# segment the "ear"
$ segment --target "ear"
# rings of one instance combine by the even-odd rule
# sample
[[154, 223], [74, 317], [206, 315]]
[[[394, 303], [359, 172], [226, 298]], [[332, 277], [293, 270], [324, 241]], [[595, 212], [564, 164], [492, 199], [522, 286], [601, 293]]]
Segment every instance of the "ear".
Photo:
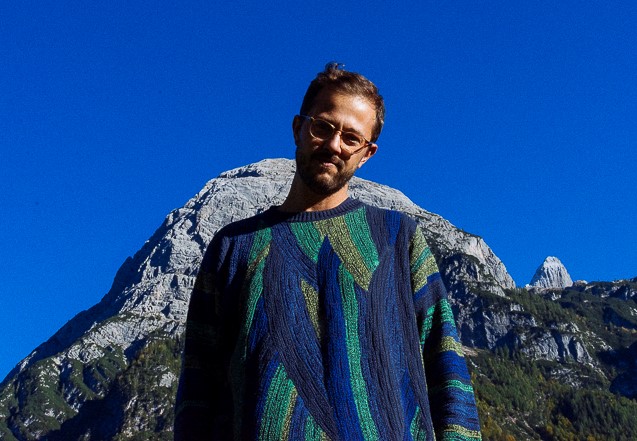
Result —
[[304, 120], [297, 115], [295, 115], [292, 122], [293, 135], [295, 143], [295, 145], [299, 146], [301, 128], [303, 121]]
[[373, 143], [371, 144], [370, 144], [365, 153], [359, 162], [357, 168], [361, 168], [363, 164], [369, 160], [376, 152], [378, 148], [378, 144]]

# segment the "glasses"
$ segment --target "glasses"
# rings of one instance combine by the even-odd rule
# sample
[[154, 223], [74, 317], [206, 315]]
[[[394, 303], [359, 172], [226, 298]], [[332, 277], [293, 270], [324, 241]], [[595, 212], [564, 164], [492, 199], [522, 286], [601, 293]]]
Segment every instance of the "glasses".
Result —
[[300, 117], [310, 120], [309, 132], [311, 136], [319, 140], [324, 141], [331, 138], [336, 132], [340, 132], [341, 147], [347, 154], [351, 155], [373, 143], [360, 135], [354, 132], [339, 130], [332, 124], [329, 122], [324, 120], [301, 114]]

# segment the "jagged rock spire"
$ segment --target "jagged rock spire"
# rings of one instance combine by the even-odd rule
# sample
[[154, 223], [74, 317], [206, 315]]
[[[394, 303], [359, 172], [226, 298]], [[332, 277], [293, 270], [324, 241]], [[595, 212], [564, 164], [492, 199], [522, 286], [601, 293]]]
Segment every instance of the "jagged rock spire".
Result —
[[563, 264], [557, 257], [549, 256], [545, 260], [536, 271], [529, 285], [529, 286], [539, 288], [565, 288], [573, 285], [573, 282], [568, 272]]

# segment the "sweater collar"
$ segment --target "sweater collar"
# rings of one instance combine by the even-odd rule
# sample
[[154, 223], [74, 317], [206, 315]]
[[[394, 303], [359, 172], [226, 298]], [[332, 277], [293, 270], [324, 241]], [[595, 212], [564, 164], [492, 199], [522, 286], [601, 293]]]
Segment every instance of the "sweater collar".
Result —
[[280, 211], [278, 206], [271, 206], [264, 214], [265, 216], [277, 222], [308, 222], [317, 221], [340, 216], [356, 209], [363, 205], [361, 201], [349, 197], [339, 205], [331, 209], [319, 211], [308, 211], [293, 213]]

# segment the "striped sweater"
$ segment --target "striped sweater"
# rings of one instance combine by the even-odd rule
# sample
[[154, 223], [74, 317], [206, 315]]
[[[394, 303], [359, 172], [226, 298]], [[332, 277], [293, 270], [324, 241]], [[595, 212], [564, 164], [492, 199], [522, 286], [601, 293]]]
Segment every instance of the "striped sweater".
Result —
[[322, 212], [284, 213], [273, 208], [249, 219], [230, 224], [216, 235], [205, 254], [193, 292], [188, 313], [183, 368], [178, 392], [175, 425], [175, 440], [245, 439], [250, 440], [480, 440], [479, 426], [473, 391], [446, 292], [431, 251], [415, 222], [401, 213], [372, 207], [350, 198], [336, 208]]

